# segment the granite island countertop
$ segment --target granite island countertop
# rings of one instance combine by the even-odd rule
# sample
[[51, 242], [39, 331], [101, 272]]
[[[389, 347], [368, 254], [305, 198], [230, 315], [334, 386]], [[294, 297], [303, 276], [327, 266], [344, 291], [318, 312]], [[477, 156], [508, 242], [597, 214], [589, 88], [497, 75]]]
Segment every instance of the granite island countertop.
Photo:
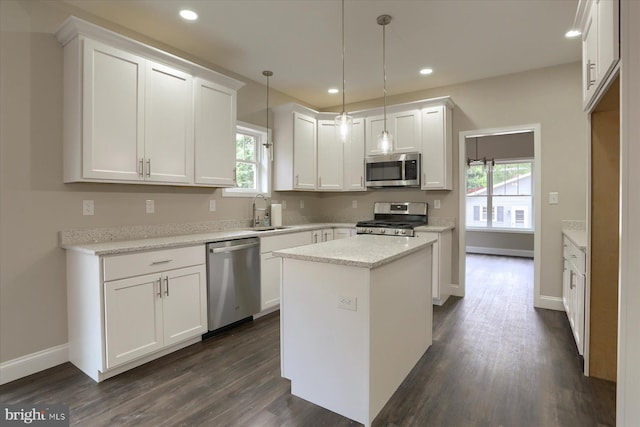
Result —
[[273, 252], [274, 256], [325, 263], [335, 264], [372, 269], [388, 263], [429, 246], [436, 242], [438, 238], [426, 237], [410, 237], [367, 235], [357, 235], [349, 238], [330, 241], [311, 245], [285, 249]]

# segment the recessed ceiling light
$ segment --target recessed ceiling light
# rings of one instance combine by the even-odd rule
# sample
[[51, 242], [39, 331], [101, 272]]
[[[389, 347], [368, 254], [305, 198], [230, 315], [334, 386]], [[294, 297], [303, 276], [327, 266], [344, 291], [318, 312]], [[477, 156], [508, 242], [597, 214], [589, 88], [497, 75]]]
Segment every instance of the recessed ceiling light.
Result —
[[335, 88], [330, 88], [329, 90], [328, 88], [328, 93], [332, 94], [336, 94], [339, 93], [339, 89]]
[[424, 68], [420, 70], [420, 74], [423, 75], [428, 75], [433, 73], [433, 69], [429, 68]]
[[198, 14], [192, 10], [184, 9], [179, 12], [179, 13], [182, 18], [189, 21], [193, 21], [198, 19]]
[[571, 30], [565, 33], [565, 37], [568, 38], [574, 38], [579, 36], [582, 34], [581, 31], [574, 29]]

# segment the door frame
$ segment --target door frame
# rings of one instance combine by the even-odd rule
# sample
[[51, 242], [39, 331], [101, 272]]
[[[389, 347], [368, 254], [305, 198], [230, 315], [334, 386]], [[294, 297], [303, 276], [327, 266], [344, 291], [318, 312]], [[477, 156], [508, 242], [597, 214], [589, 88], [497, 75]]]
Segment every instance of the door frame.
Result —
[[460, 131], [458, 140], [459, 148], [459, 161], [458, 165], [460, 189], [459, 198], [459, 220], [458, 224], [459, 234], [459, 248], [458, 289], [454, 289], [454, 295], [464, 296], [466, 289], [466, 193], [466, 162], [467, 158], [465, 141], [467, 137], [479, 137], [504, 134], [529, 132], [533, 132], [534, 142], [534, 179], [533, 186], [534, 208], [534, 307], [547, 308], [556, 308], [556, 301], [546, 301], [540, 293], [540, 266], [542, 202], [541, 169], [541, 127], [540, 123], [472, 130]]

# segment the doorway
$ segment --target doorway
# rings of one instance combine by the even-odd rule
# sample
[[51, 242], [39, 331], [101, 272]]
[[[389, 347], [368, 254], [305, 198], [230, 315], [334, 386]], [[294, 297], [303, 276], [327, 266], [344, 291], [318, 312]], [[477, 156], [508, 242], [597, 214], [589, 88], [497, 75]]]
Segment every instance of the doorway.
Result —
[[[541, 205], [540, 124], [532, 124], [509, 127], [464, 131], [459, 133], [459, 181], [461, 185], [459, 205], [459, 288], [456, 294], [464, 297], [466, 290], [467, 230], [477, 230], [478, 227], [467, 227], [468, 220], [477, 225], [483, 224], [493, 226], [491, 230], [482, 230], [494, 233], [486, 241], [504, 240], [507, 235], [517, 237], [514, 239], [509, 237], [512, 247], [505, 250], [498, 247], [492, 249], [489, 243], [472, 245], [472, 251], [497, 255], [533, 256], [533, 304], [537, 307], [542, 307], [540, 291], [540, 252]], [[505, 192], [504, 187], [509, 183], [524, 184], [528, 170], [533, 174], [528, 177], [532, 200], [530, 206], [525, 203], [510, 201], [498, 195], [486, 194], [479, 188], [470, 188], [476, 197], [472, 204], [468, 200], [468, 175], [469, 166], [480, 165], [479, 173], [489, 180], [489, 186], [483, 181], [484, 187], [490, 194], [493, 189]], [[495, 147], [483, 153], [479, 150], [475, 150], [476, 143], [504, 139], [499, 136], [532, 135], [533, 143], [532, 151], [525, 153], [511, 150], [510, 154], [491, 157], [499, 143], [492, 143]], [[533, 237], [533, 250], [521, 247], [523, 241], [531, 238], [531, 233]], [[471, 243], [480, 241], [477, 236], [469, 237]], [[503, 175], [508, 168], [513, 176]], [[492, 173], [494, 168], [502, 175]], [[505, 243], [493, 246], [505, 246]], [[497, 180], [494, 184], [490, 180]], [[481, 252], [478, 247], [484, 248]]]

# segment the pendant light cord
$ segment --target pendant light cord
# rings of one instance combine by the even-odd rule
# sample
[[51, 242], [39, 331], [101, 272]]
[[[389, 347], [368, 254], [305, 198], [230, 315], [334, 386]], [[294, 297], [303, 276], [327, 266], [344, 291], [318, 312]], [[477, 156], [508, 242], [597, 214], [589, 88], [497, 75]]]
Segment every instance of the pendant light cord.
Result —
[[385, 134], [387, 131], [387, 125], [386, 102], [386, 98], [387, 94], [386, 91], [386, 24], [383, 24], [383, 81], [383, 86], [384, 108], [384, 128]]
[[345, 22], [344, 16], [345, 0], [342, 0], [342, 81], [343, 85], [342, 96], [343, 105], [342, 106], [342, 113], [344, 117], [345, 111], [345, 84], [346, 86], [345, 79], [345, 31], [344, 20]]
[[269, 132], [269, 96], [270, 90], [269, 77], [273, 75], [272, 71], [265, 70], [262, 74], [266, 77], [267, 81], [267, 94], [266, 99], [267, 103], [266, 108], [266, 122], [267, 136], [266, 141], [263, 145], [264, 147], [269, 148], [272, 144], [273, 143], [269, 142], [269, 136], [268, 138]]

